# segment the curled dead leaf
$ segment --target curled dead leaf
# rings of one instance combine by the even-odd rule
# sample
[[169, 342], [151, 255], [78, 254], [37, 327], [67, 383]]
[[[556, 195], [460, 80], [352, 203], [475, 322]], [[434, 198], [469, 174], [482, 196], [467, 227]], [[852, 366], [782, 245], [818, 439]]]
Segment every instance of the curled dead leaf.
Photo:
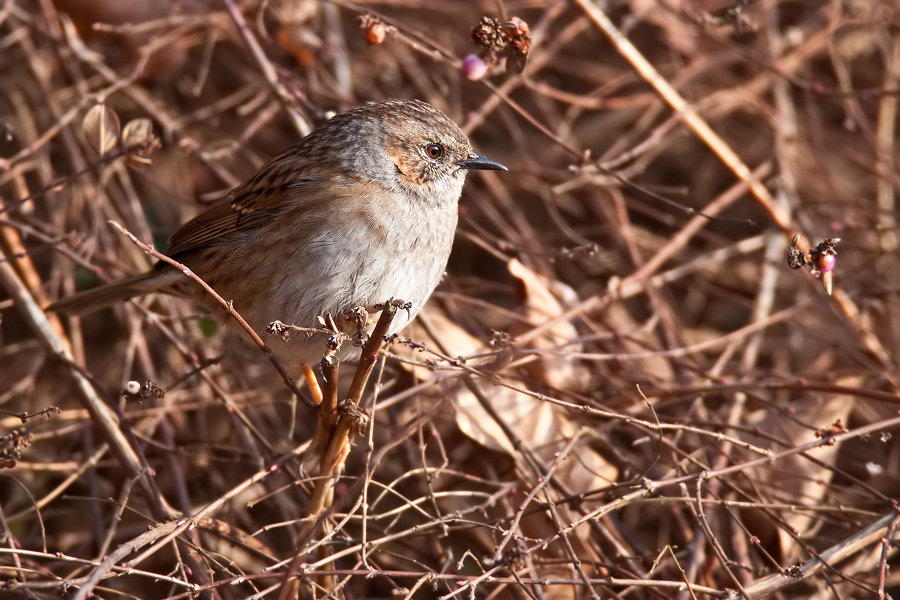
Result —
[[153, 134], [152, 127], [152, 121], [147, 118], [138, 118], [127, 123], [122, 134], [122, 142], [126, 152], [129, 163], [136, 165], [146, 165], [151, 163], [149, 156], [160, 147], [159, 139]]
[[123, 144], [126, 150], [147, 144], [153, 136], [151, 119], [146, 118], [140, 118], [129, 121], [123, 129], [122, 136]]

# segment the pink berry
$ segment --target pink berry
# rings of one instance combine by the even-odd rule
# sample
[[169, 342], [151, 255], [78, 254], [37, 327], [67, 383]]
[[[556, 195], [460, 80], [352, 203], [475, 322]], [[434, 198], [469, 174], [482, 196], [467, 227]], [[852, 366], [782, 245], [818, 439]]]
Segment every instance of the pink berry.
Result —
[[475, 54], [470, 54], [463, 59], [461, 71], [468, 79], [474, 81], [480, 80], [482, 78], [488, 73], [489, 65], [479, 56]]
[[822, 273], [830, 272], [835, 268], [836, 258], [834, 254], [826, 253], [822, 253], [817, 256], [816, 265], [817, 269]]

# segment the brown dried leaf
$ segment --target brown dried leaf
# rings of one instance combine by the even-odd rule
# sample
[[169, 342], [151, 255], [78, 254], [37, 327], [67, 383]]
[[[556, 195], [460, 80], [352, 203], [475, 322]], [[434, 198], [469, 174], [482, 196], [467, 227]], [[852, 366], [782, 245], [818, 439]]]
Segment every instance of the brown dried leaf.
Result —
[[[551, 461], [561, 442], [576, 434], [578, 426], [565, 411], [551, 404], [504, 387], [476, 380], [479, 390], [489, 401], [496, 415], [515, 436], [529, 445], [545, 460]], [[453, 397], [457, 424], [463, 433], [487, 448], [514, 456], [519, 452], [493, 416], [487, 412], [472, 392], [461, 384], [455, 391], [444, 390]], [[577, 451], [578, 460], [572, 461], [558, 473], [571, 484], [577, 483], [578, 489], [593, 489], [617, 478], [617, 470], [600, 455], [583, 446]], [[427, 318], [430, 328], [453, 355], [469, 355], [486, 352], [485, 344], [465, 331], [432, 303], [428, 305]], [[428, 336], [414, 321], [413, 328], [415, 340], [426, 340]], [[509, 373], [502, 372], [503, 379], [517, 385], [526, 385]], [[428, 378], [428, 370], [420, 369], [420, 377]], [[496, 365], [496, 361], [489, 357], [484, 364]], [[468, 364], [479, 368], [479, 363], [471, 360]]]
[[[520, 311], [533, 325], [539, 325], [562, 313], [565, 309], [557, 298], [564, 298], [569, 304], [577, 303], [577, 295], [573, 289], [558, 282], [552, 281], [536, 273], [514, 258], [507, 265], [509, 272], [521, 282]], [[584, 367], [562, 355], [545, 354], [530, 367], [532, 375], [559, 389], [582, 389], [587, 382], [587, 373]], [[578, 333], [570, 321], [561, 321], [531, 342], [530, 346], [537, 349], [552, 349], [577, 337]], [[572, 345], [565, 348], [571, 351], [580, 351], [580, 345]]]
[[[770, 466], [754, 468], [751, 473], [755, 486], [771, 494], [773, 499], [812, 506], [827, 504], [827, 497], [833, 491], [829, 485], [834, 475], [832, 468], [838, 459], [839, 445], [826, 445], [811, 452], [815, 462], [802, 455], [789, 456]], [[820, 426], [823, 431], [835, 427], [836, 422], [846, 423], [854, 406], [855, 398], [841, 394], [824, 394], [818, 397], [790, 404], [792, 418], [786, 421], [779, 412], [761, 411], [748, 421], [752, 427], [761, 431], [776, 432], [779, 436], [797, 443], [811, 441], [812, 435], [804, 423], [812, 423]], [[778, 553], [783, 562], [788, 563], [800, 559], [801, 548], [783, 527], [776, 527], [769, 516], [748, 510], [743, 513], [753, 534], [779, 547], [767, 547], [768, 552]], [[783, 515], [786, 525], [805, 538], [813, 535], [825, 523], [812, 513], [803, 511], [791, 511]], [[855, 375], [836, 380], [838, 385], [850, 388], [860, 386], [863, 380]], [[749, 443], [758, 443], [757, 436], [743, 435]]]
[[121, 130], [119, 119], [115, 112], [104, 104], [97, 104], [88, 111], [83, 120], [83, 132], [88, 143], [96, 152], [102, 156], [115, 146], [118, 141]]

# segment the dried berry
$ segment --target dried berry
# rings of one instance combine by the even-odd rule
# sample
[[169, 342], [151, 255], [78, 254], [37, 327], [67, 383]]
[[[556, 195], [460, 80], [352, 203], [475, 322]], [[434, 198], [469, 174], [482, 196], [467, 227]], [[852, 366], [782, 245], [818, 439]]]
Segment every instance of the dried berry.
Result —
[[378, 45], [382, 44], [386, 37], [386, 27], [381, 23], [374, 23], [364, 31], [364, 38], [367, 43], [371, 45]]
[[840, 242], [840, 238], [827, 238], [808, 253], [810, 260], [814, 265], [816, 270], [821, 273], [828, 273], [833, 270], [836, 262], [836, 252], [835, 248], [838, 242]]
[[394, 28], [385, 24], [378, 16], [367, 14], [360, 17], [359, 22], [362, 31], [363, 39], [370, 45], [379, 45], [383, 43], [389, 33], [393, 33]]

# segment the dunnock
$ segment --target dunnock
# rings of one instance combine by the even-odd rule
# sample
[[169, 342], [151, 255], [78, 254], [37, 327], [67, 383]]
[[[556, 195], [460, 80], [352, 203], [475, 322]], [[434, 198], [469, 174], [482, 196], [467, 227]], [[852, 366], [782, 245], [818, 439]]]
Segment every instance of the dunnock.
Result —
[[[458, 201], [468, 169], [507, 169], [502, 165], [474, 152], [464, 132], [444, 114], [423, 101], [393, 100], [361, 106], [336, 116], [288, 150], [264, 165], [255, 176], [174, 233], [167, 254], [193, 271], [233, 305], [260, 335], [275, 320], [305, 327], [318, 327], [317, 316], [342, 314], [356, 307], [367, 307], [394, 298], [411, 303], [411, 310], [396, 313], [391, 332], [399, 331], [416, 315], [440, 281], [449, 256], [457, 222]], [[224, 319], [224, 311], [204, 290], [173, 266], [160, 262], [148, 272], [55, 302], [48, 310], [82, 314], [153, 291], [189, 298]], [[324, 357], [325, 337], [296, 335], [289, 342], [272, 344], [273, 351], [287, 367], [315, 365]], [[345, 343], [337, 358], [353, 357], [354, 349]]]

